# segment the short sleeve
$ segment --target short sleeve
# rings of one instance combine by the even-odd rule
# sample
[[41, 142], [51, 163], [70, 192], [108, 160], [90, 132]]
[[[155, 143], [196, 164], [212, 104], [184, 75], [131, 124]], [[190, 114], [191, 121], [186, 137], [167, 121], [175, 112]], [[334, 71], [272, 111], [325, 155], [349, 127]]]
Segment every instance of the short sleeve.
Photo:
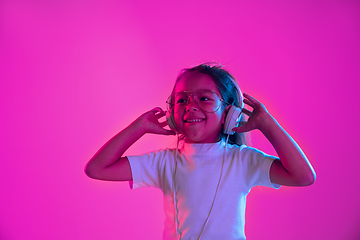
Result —
[[130, 188], [133, 189], [144, 187], [149, 187], [162, 188], [165, 180], [167, 178], [166, 173], [168, 168], [170, 168], [170, 164], [166, 164], [171, 160], [171, 155], [168, 150], [159, 150], [161, 151], [147, 153], [142, 155], [131, 156], [127, 156], [130, 164], [133, 180], [130, 184]]
[[242, 161], [243, 161], [243, 166], [245, 170], [246, 177], [246, 181], [248, 185], [249, 189], [253, 187], [258, 185], [270, 187], [277, 189], [282, 185], [273, 184], [270, 179], [270, 169], [273, 162], [278, 159], [278, 157], [272, 156], [265, 153], [257, 149], [244, 146], [246, 147], [242, 147], [240, 152]]

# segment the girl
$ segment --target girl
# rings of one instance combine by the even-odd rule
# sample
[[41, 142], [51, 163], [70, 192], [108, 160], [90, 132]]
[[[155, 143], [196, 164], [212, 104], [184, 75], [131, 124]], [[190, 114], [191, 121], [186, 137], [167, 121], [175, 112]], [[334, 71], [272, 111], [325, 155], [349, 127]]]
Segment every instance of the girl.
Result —
[[[85, 170], [89, 177], [103, 180], [130, 181], [132, 188], [151, 186], [160, 188], [164, 193], [165, 226], [162, 239], [245, 239], [244, 229], [246, 197], [252, 187], [260, 185], [278, 188], [282, 185], [293, 186], [310, 186], [315, 180], [315, 173], [307, 158], [296, 143], [269, 113], [259, 101], [247, 94], [242, 95], [238, 86], [233, 77], [219, 65], [202, 64], [192, 68], [183, 70], [178, 77], [168, 101], [168, 109], [167, 113], [160, 108], [155, 108], [141, 116], [107, 142], [93, 157], [88, 163]], [[141, 137], [147, 133], [180, 136], [182, 146], [175, 149], [166, 149], [137, 156], [123, 156], [124, 152]], [[269, 156], [256, 149], [247, 146], [244, 133], [256, 129], [260, 130], [273, 146], [279, 157]], [[247, 122], [242, 122], [241, 126], [228, 128], [237, 116], [233, 111], [246, 114], [248, 118]], [[162, 122], [158, 120], [166, 114], [168, 121]], [[252, 111], [242, 107], [244, 103], [251, 107]], [[172, 130], [164, 129], [168, 124]]]

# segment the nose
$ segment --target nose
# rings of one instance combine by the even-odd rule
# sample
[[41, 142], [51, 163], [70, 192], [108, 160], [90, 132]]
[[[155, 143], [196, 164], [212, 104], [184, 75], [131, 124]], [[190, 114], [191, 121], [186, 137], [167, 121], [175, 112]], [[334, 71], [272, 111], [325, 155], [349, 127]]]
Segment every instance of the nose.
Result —
[[195, 99], [193, 95], [190, 95], [187, 102], [185, 107], [186, 111], [198, 111], [199, 107], [197, 101], [196, 103]]

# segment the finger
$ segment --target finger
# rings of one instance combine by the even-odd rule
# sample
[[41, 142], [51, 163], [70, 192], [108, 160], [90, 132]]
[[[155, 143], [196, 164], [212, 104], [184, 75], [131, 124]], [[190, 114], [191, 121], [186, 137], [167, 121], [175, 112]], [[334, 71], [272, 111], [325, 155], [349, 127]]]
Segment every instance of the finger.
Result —
[[158, 113], [164, 112], [160, 107], [156, 107], [152, 109], [151, 112], [155, 114]]
[[238, 125], [238, 127], [240, 127], [244, 126], [247, 122], [245, 121], [240, 121]]
[[246, 93], [243, 94], [244, 98], [249, 99], [251, 101], [259, 102], [258, 101], [258, 100], [252, 96]]
[[163, 121], [165, 122], [159, 122], [160, 126], [163, 127], [168, 126], [168, 125], [167, 121]]
[[166, 115], [166, 113], [164, 112], [160, 112], [154, 115], [158, 118], [156, 119], [158, 119]]
[[245, 114], [250, 117], [252, 113], [252, 112], [244, 108], [241, 110], [241, 111]]
[[253, 97], [248, 94], [244, 93], [243, 95], [244, 97], [244, 101], [246, 99], [250, 102], [254, 104], [259, 104], [260, 102], [260, 101]]
[[254, 129], [251, 125], [249, 125], [247, 121], [240, 121], [238, 126], [233, 128], [232, 131], [234, 131], [240, 133], [246, 132], [250, 131]]
[[250, 131], [253, 129], [250, 129], [246, 124], [243, 126], [235, 127], [231, 130], [236, 132], [238, 133], [241, 133]]
[[248, 99], [244, 99], [243, 102], [243, 103], [248, 105], [249, 106], [253, 108], [255, 108], [255, 104], [249, 100]]
[[166, 135], [176, 135], [176, 133], [174, 131], [165, 129], [161, 129], [163, 130], [159, 133], [161, 134]]
[[151, 110], [149, 111], [155, 114], [158, 112], [159, 112], [159, 107], [156, 107]]
[[247, 94], [245, 94], [244, 97], [246, 96], [246, 100], [245, 98], [243, 102], [250, 106], [254, 108], [256, 107], [263, 106], [263, 105], [260, 101], [253, 97]]
[[149, 112], [151, 112], [158, 118], [160, 118], [164, 116], [165, 115], [165, 111], [163, 111], [160, 107], [156, 107], [154, 108]]

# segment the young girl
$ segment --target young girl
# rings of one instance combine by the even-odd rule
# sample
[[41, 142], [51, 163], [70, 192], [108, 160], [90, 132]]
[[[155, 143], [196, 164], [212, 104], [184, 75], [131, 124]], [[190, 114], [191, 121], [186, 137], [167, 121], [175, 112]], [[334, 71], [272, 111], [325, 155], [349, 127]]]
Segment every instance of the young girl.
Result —
[[[238, 86], [233, 77], [219, 65], [202, 64], [193, 68], [183, 70], [178, 77], [168, 101], [167, 121], [163, 122], [158, 121], [167, 113], [160, 108], [155, 108], [142, 115], [106, 143], [93, 157], [88, 163], [85, 170], [89, 177], [103, 180], [130, 181], [133, 188], [150, 186], [160, 188], [164, 195], [165, 224], [163, 239], [245, 239], [244, 229], [246, 197], [252, 187], [260, 185], [278, 188], [282, 185], [293, 186], [310, 186], [315, 180], [315, 173], [306, 157], [299, 147], [259, 101], [247, 94], [242, 95]], [[170, 135], [178, 135], [182, 144], [175, 149], [166, 149], [137, 156], [123, 156], [124, 152], [141, 137], [147, 133]], [[273, 146], [279, 157], [269, 156], [256, 149], [247, 146], [244, 133], [256, 129], [260, 130]], [[237, 127], [231, 127], [231, 123], [238, 118], [237, 111], [248, 116], [247, 122], [243, 122]], [[251, 107], [252, 111], [242, 107], [244, 103]], [[164, 129], [169, 124], [172, 130]]]

